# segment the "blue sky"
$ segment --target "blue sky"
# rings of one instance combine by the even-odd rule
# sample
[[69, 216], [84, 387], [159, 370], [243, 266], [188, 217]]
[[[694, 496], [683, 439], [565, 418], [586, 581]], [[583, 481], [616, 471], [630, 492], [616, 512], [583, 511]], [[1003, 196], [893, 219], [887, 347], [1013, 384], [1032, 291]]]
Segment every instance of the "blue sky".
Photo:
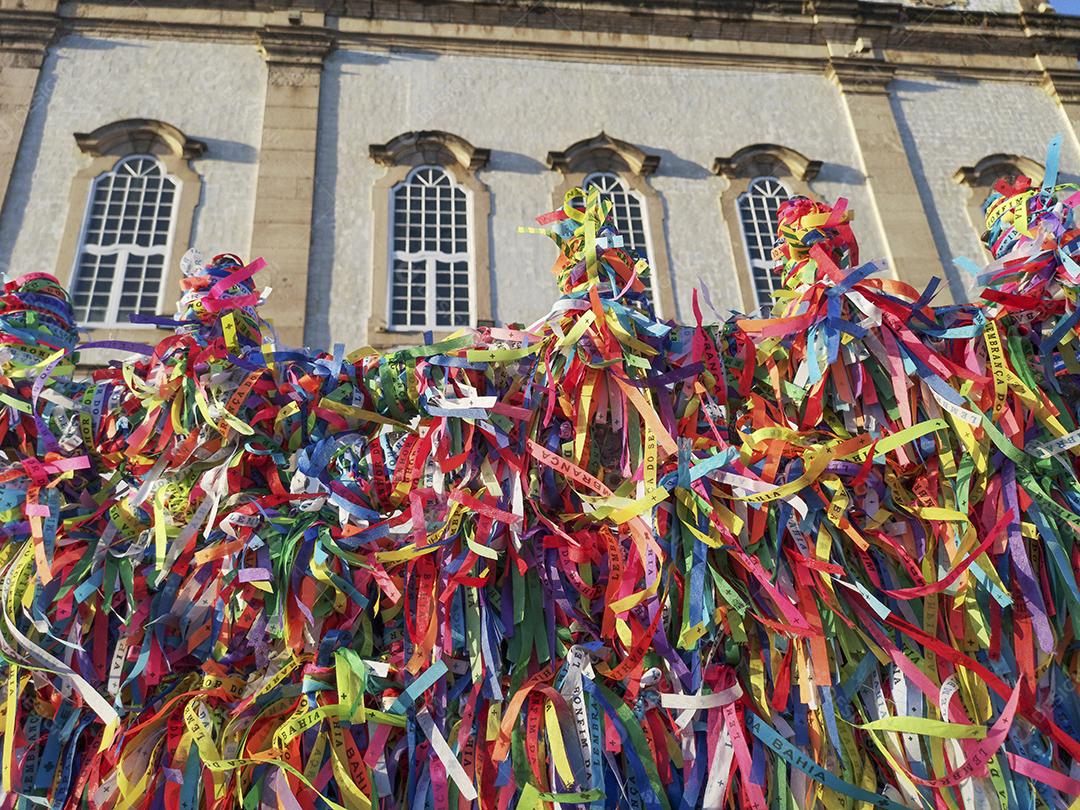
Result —
[[1080, 0], [1051, 0], [1052, 4], [1057, 11], [1062, 14], [1080, 15]]

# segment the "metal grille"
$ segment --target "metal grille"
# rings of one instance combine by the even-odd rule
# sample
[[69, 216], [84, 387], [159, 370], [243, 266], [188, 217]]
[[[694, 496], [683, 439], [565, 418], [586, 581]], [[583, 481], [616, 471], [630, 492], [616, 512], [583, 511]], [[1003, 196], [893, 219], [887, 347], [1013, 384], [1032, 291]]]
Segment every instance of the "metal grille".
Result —
[[759, 306], [771, 306], [772, 294], [779, 281], [777, 275], [771, 271], [775, 264], [771, 254], [777, 239], [778, 217], [779, 206], [790, 197], [789, 191], [774, 177], [762, 177], [754, 180], [738, 199], [738, 207], [744, 244], [747, 254], [756, 296]]
[[162, 293], [162, 280], [169, 252], [179, 182], [165, 173], [161, 163], [151, 156], [129, 156], [119, 161], [112, 170], [98, 176], [92, 184], [72, 285], [73, 305], [76, 317], [81, 323], [103, 325], [126, 323], [129, 315], [137, 312], [158, 310]]
[[[617, 174], [605, 172], [597, 172], [587, 176], [583, 182], [583, 187], [587, 194], [593, 187], [612, 203], [612, 219], [614, 225], [623, 238], [625, 247], [633, 251], [639, 256], [648, 260], [649, 248], [642, 202], [638, 194], [631, 191]], [[653, 294], [651, 274], [641, 280], [655, 308], [657, 303]]]
[[453, 183], [447, 173], [439, 167], [425, 166], [413, 170], [405, 181], [394, 188], [392, 194], [393, 245], [391, 258], [390, 325], [397, 328], [430, 328], [467, 326], [472, 323], [472, 291], [469, 244], [469, 209], [466, 191]]

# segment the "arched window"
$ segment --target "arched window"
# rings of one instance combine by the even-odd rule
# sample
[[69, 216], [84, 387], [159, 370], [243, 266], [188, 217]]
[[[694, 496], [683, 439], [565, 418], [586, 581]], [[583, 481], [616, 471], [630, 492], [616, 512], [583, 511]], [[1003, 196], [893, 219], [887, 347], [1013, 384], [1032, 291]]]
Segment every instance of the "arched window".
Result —
[[[980, 248], [984, 250], [983, 237], [986, 230], [985, 214], [981, 208], [993, 190], [993, 186], [999, 179], [1006, 178], [1013, 182], [1019, 174], [1030, 177], [1034, 186], [1041, 184], [1045, 170], [1044, 166], [1039, 162], [1025, 156], [997, 153], [983, 158], [974, 165], [962, 167], [954, 173], [953, 177], [956, 182], [967, 188], [967, 210], [973, 229], [971, 233], [976, 237]], [[983, 250], [979, 250], [975, 255], [981, 255]]]
[[370, 345], [384, 349], [418, 342], [423, 331], [448, 333], [464, 326], [488, 326], [494, 324], [489, 248], [490, 192], [477, 176], [490, 160], [490, 150], [475, 147], [459, 136], [441, 131], [406, 132], [383, 144], [370, 145], [370, 156], [387, 171], [373, 186], [373, 262], [367, 335]]
[[[633, 251], [638, 255], [649, 260], [649, 250], [644, 209], [641, 199], [637, 192], [631, 191], [623, 180], [617, 174], [610, 172], [595, 172], [586, 176], [583, 182], [583, 188], [587, 192], [595, 187], [602, 196], [612, 203], [612, 221], [624, 241], [624, 247]], [[653, 294], [650, 274], [641, 280], [651, 298]]]
[[777, 287], [779, 280], [773, 269], [775, 262], [772, 258], [772, 251], [777, 238], [778, 212], [780, 205], [790, 197], [788, 190], [776, 177], [756, 177], [738, 198], [738, 209], [742, 236], [758, 305], [767, 306], [771, 304], [773, 291]]
[[622, 237], [624, 246], [649, 261], [650, 273], [642, 281], [651, 298], [654, 312], [658, 317], [673, 317], [676, 313], [672, 276], [664, 231], [663, 200], [648, 180], [659, 168], [660, 156], [646, 153], [635, 145], [603, 133], [573, 144], [565, 150], [548, 152], [548, 166], [562, 175], [554, 190], [552, 203], [556, 209], [563, 207], [566, 194], [573, 189], [594, 187], [612, 203], [614, 224]]
[[468, 195], [462, 187], [456, 185], [444, 169], [437, 166], [420, 166], [411, 171], [405, 181], [394, 187], [392, 194], [393, 241], [392, 245], [389, 324], [392, 328], [421, 329], [468, 326], [472, 322]]
[[720, 197], [720, 209], [730, 235], [732, 255], [741, 294], [743, 311], [752, 312], [763, 306], [771, 308], [773, 291], [778, 285], [779, 279], [772, 271], [774, 264], [771, 253], [777, 237], [777, 211], [784, 201], [795, 196], [813, 196], [809, 183], [817, 177], [823, 165], [820, 161], [810, 159], [789, 147], [773, 144], [753, 144], [740, 149], [728, 157], [717, 157], [712, 170], [728, 182]]
[[105, 339], [122, 329], [126, 340], [153, 342], [159, 337], [154, 326], [133, 325], [128, 317], [133, 314], [161, 315], [177, 296], [182, 276], [177, 259], [189, 246], [202, 183], [190, 162], [205, 155], [206, 144], [190, 137], [168, 123], [150, 119], [126, 119], [106, 124], [90, 132], [73, 134], [84, 164], [74, 176], [70, 192], [66, 225], [57, 258], [57, 276], [69, 288], [77, 321], [91, 328], [93, 340]]
[[74, 311], [79, 322], [97, 325], [122, 324], [135, 312], [157, 312], [162, 294], [162, 280], [168, 260], [179, 181], [166, 173], [160, 161], [149, 155], [132, 155], [121, 159], [111, 170], [99, 175], [92, 183], [71, 286]]

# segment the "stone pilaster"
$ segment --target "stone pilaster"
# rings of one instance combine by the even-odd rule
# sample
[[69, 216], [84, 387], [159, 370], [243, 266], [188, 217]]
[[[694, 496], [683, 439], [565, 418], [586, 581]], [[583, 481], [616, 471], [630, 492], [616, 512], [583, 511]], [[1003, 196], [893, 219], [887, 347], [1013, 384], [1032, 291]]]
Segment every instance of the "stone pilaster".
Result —
[[332, 40], [323, 32], [282, 27], [265, 29], [259, 33], [259, 46], [269, 67], [259, 162], [251, 255], [265, 257], [268, 267], [260, 276], [261, 284], [273, 286], [273, 295], [263, 309], [264, 316], [272, 320], [282, 341], [291, 346], [303, 345], [308, 279], [321, 75], [324, 59], [333, 47]]
[[46, 51], [56, 32], [58, 20], [48, 4], [34, 4], [42, 10], [7, 9], [6, 4], [0, 3], [0, 204], [5, 198], [28, 114], [37, 97], [40, 72]]
[[886, 252], [899, 279], [921, 290], [934, 275], [942, 277], [943, 271], [930, 226], [890, 102], [888, 87], [894, 76], [895, 68], [883, 60], [870, 57], [834, 57], [829, 60], [828, 75], [841, 88], [851, 128], [858, 146], [862, 166], [884, 235]]

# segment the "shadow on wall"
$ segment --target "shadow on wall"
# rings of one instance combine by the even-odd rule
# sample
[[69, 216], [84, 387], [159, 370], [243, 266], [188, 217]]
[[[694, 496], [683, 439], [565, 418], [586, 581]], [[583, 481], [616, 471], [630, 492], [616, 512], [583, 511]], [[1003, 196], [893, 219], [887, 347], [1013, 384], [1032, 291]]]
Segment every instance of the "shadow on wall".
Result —
[[[637, 147], [650, 154], [657, 155], [660, 159], [657, 176], [697, 180], [707, 180], [714, 177], [713, 173], [705, 166], [678, 156], [669, 149], [639, 143]], [[672, 248], [670, 234], [670, 206], [667, 194], [657, 194], [661, 206], [662, 230], [664, 245], [668, 258], [668, 272], [670, 276], [671, 292], [671, 305], [674, 311], [662, 313], [665, 319], [680, 320], [679, 275], [676, 266], [675, 254]], [[700, 274], [702, 268], [694, 268], [687, 275]]]
[[[489, 276], [490, 313], [494, 325], [500, 324], [499, 311], [498, 285], [495, 281], [495, 272], [498, 260], [496, 253], [498, 246], [496, 241], [494, 224], [499, 205], [498, 195], [489, 193], [488, 197], [489, 205], [489, 213], [487, 226], [488, 252], [488, 268], [475, 268], [473, 272], [487, 272]], [[502, 153], [519, 158], [526, 164], [530, 162], [538, 164], [538, 161], [531, 161], [527, 156], [510, 153]], [[476, 227], [474, 223], [470, 229], [472, 234], [476, 234]], [[482, 182], [486, 182], [482, 174], [477, 177]], [[490, 183], [486, 184], [490, 192]]]
[[[320, 85], [320, 118], [318, 126], [306, 312], [304, 341], [307, 346], [329, 347], [331, 338], [329, 315], [335, 269], [337, 265], [336, 247], [337, 227], [337, 198], [339, 163], [338, 148], [341, 135], [342, 77], [363, 75], [365, 67], [383, 65], [395, 59], [438, 59], [438, 54], [411, 50], [406, 56], [390, 52], [383, 53], [337, 50], [326, 64], [336, 69], [323, 69]], [[371, 274], [372, 255], [368, 253], [353, 260], [358, 262], [350, 267], [351, 272]], [[357, 301], [351, 303], [358, 321], [366, 322], [370, 313], [370, 301]]]
[[[543, 176], [551, 171], [545, 163], [525, 154], [500, 150], [492, 150], [489, 164], [478, 178], [490, 188], [490, 180], [483, 175], [493, 172], [502, 172], [535, 176]], [[495, 281], [495, 275], [498, 264], [497, 252], [500, 247], [495, 237], [494, 223], [500, 202], [498, 194], [490, 194], [490, 208], [488, 228], [488, 244], [489, 266], [486, 271], [491, 275], [490, 292], [492, 317], [496, 323], [506, 322], [504, 318], [500, 318], [499, 293], [499, 286]], [[541, 208], [549, 207], [545, 201]], [[531, 221], [520, 224], [531, 225]]]
[[[855, 167], [834, 163], [824, 162], [815, 180], [847, 187], [865, 186], [866, 180], [864, 173]], [[832, 204], [835, 200], [826, 200]]]
[[[953, 300], [962, 302], [967, 296], [965, 282], [954, 266], [938, 208], [927, 179], [927, 171], [899, 97], [899, 93], [890, 93], [889, 98], [895, 122], [911, 168], [918, 193], [923, 206], [939, 258], [940, 269]], [[912, 80], [904, 80], [902, 85], [904, 93], [918, 93], [935, 92], [937, 88], [932, 85]]]
[[[201, 157], [191, 161], [191, 166], [204, 180], [201, 184], [199, 198], [193, 212], [190, 247], [197, 247], [205, 251], [207, 246], [201, 243], [202, 239], [201, 225], [206, 208], [206, 202], [210, 184], [205, 182], [205, 163], [212, 162], [254, 165], [258, 160], [258, 149], [252, 145], [233, 140], [213, 138], [200, 138], [206, 145], [205, 153]], [[238, 184], [214, 190], [215, 197], [223, 210], [242, 208], [248, 204], [248, 189]], [[184, 251], [177, 249], [172, 261], [177, 261]], [[238, 251], [242, 248], [238, 245], [227, 248]]]
[[66, 49], [90, 51], [107, 51], [125, 48], [137, 48], [144, 49], [148, 47], [145, 43], [91, 38], [74, 35], [63, 38], [62, 47]]
[[258, 149], [250, 144], [232, 140], [202, 137], [199, 139], [206, 144], [206, 155], [212, 159], [230, 163], [253, 164], [257, 162], [258, 156]]
[[[675, 261], [671, 247], [669, 223], [670, 219], [670, 213], [667, 195], [659, 193], [662, 215], [662, 227], [663, 237], [668, 258], [668, 272], [670, 276], [671, 294], [671, 305], [674, 311], [661, 313], [666, 320], [675, 320], [681, 322], [680, 314], [678, 274], [676, 270]], [[658, 293], [654, 293], [654, 301], [658, 299]], [[658, 289], [654, 284], [653, 290]]]
[[657, 175], [684, 179], [708, 179], [714, 176], [707, 167], [681, 157], [665, 148], [643, 144], [634, 144], [639, 148], [649, 154], [660, 156], [660, 161]]
[[[337, 177], [339, 168], [338, 149], [340, 125], [341, 77], [344, 70], [323, 70], [320, 86], [320, 118], [317, 134], [317, 139], [307, 297], [304, 325], [304, 343], [309, 346], [330, 347], [329, 311], [335, 265], [337, 217], [336, 213]], [[357, 309], [357, 317], [366, 319], [369, 314], [362, 301], [351, 302]], [[362, 273], [371, 269], [363, 259], [352, 270]], [[349, 62], [354, 63], [367, 54], [349, 54]]]
[[533, 175], [540, 175], [550, 171], [547, 165], [536, 159], [525, 154], [499, 150], [492, 150], [489, 163], [485, 171], [497, 171]]
[[359, 75], [361, 71], [351, 71], [347, 68], [351, 66], [361, 67], [386, 65], [392, 61], [435, 61], [441, 56], [435, 52], [411, 49], [404, 52], [393, 50], [385, 52], [366, 52], [351, 50], [339, 50], [335, 52], [332, 58], [336, 60], [340, 67], [339, 73], [343, 75]]
[[[43, 63], [27, 113], [25, 124], [21, 133], [15, 130], [6, 119], [0, 119], [0, 137], [5, 139], [4, 147], [10, 145], [18, 149], [10, 180], [0, 213], [0, 273], [8, 273], [17, 236], [22, 232], [26, 207], [30, 198], [34, 172], [40, 157], [46, 121], [57, 82], [56, 61], [58, 57], [50, 53]], [[69, 190], [66, 186], [49, 190], [56, 207], [56, 213], [62, 222], [67, 215], [66, 204]], [[32, 270], [55, 273], [56, 253], [60, 245], [53, 245], [49, 265], [31, 268], [19, 268], [15, 275]], [[76, 149], [73, 138], [67, 148]]]

